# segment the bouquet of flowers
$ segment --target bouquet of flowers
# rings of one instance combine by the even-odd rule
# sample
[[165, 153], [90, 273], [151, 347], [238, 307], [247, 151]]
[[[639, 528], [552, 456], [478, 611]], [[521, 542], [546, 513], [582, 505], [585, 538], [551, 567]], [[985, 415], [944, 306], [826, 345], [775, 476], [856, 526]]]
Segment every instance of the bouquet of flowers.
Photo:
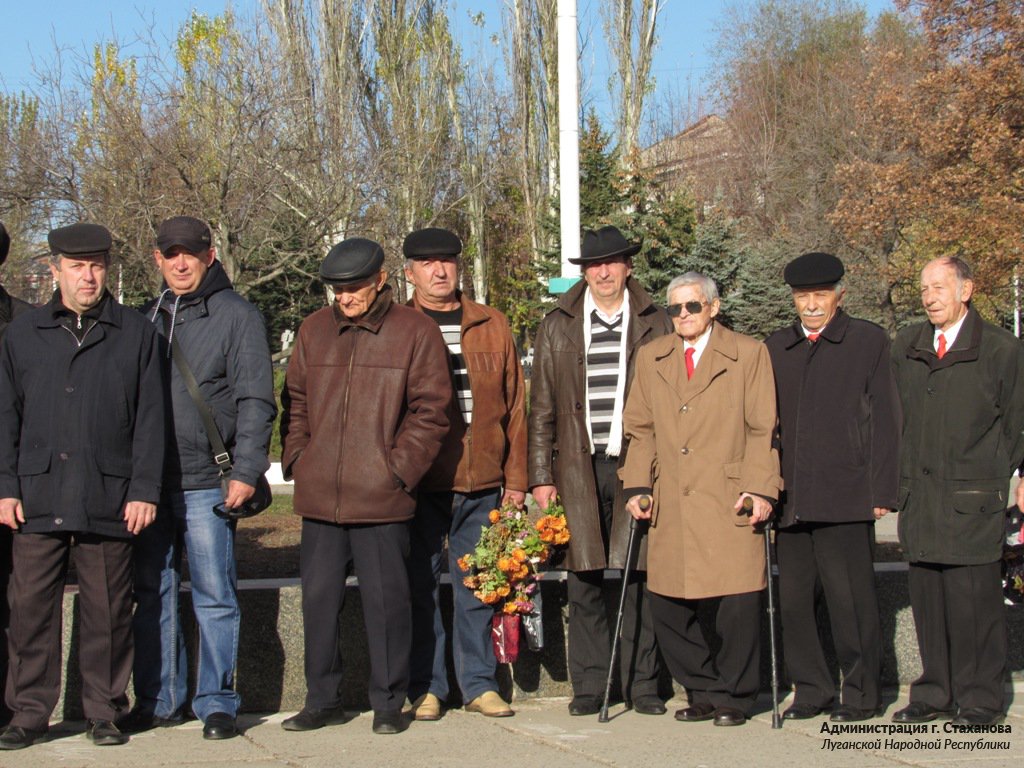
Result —
[[563, 508], [556, 498], [538, 518], [510, 504], [489, 512], [490, 526], [482, 528], [476, 548], [458, 559], [459, 568], [466, 573], [462, 581], [465, 587], [471, 589], [477, 598], [495, 608], [494, 630], [495, 652], [501, 662], [514, 661], [518, 651], [518, 633], [520, 617], [534, 612], [540, 572], [538, 567], [549, 560], [556, 546], [565, 546], [570, 538]]

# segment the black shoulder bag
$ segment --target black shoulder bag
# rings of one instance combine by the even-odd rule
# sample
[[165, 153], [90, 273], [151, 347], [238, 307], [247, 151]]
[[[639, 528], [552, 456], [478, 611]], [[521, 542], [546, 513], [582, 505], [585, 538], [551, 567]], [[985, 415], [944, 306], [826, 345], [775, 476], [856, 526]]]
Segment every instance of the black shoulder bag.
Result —
[[[228, 479], [232, 466], [232, 460], [209, 408], [202, 396], [193, 373], [181, 349], [177, 339], [172, 337], [172, 357], [199, 412], [213, 451], [213, 458], [218, 468], [226, 497]], [[229, 508], [222, 503], [214, 506], [213, 512], [223, 519], [234, 520], [253, 516], [268, 508], [273, 500], [270, 486], [264, 474], [258, 478], [253, 495], [239, 507]]]

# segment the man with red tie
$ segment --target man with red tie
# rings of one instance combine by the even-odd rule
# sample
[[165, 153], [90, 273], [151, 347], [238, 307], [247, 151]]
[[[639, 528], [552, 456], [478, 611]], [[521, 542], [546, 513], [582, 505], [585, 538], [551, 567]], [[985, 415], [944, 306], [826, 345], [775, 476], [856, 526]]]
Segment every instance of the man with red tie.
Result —
[[[778, 456], [772, 441], [776, 420], [776, 399], [770, 360], [765, 345], [716, 323], [720, 300], [714, 281], [694, 271], [672, 279], [666, 291], [675, 333], [653, 340], [638, 352], [635, 377], [624, 412], [624, 431], [630, 446], [621, 474], [629, 512], [636, 519], [649, 519], [648, 588], [657, 642], [672, 676], [690, 692], [691, 704], [675, 713], [676, 719], [687, 722], [713, 720], [716, 726], [734, 726], [746, 723], [759, 689], [760, 627], [760, 594], [765, 586], [765, 555], [761, 531], [755, 526], [769, 517], [781, 486]], [[697, 620], [697, 609], [704, 600], [713, 603], [720, 648], [713, 656]], [[640, 498], [653, 494], [653, 507], [640, 509]], [[749, 498], [753, 513], [747, 516], [742, 507]]]
[[[1024, 345], [1010, 333], [984, 321], [971, 304], [975, 284], [970, 266], [957, 256], [931, 260], [921, 272], [921, 300], [929, 320], [901, 330], [893, 345], [893, 358], [904, 415], [898, 499], [900, 541], [909, 562], [908, 582], [923, 671], [910, 688], [910, 704], [892, 717], [897, 723], [919, 723], [954, 715], [954, 724], [986, 726], [1002, 721], [1005, 706], [1004, 673], [1008, 651], [1006, 622], [1000, 580], [1004, 511], [1008, 505], [1008, 477], [1024, 462]], [[1024, 506], [1024, 486], [1017, 487], [1015, 503]]]
[[[786, 266], [783, 277], [791, 288], [798, 322], [772, 334], [765, 342], [772, 359], [778, 400], [781, 462], [784, 483], [776, 541], [781, 619], [785, 664], [795, 693], [785, 719], [809, 719], [831, 708], [833, 722], [861, 721], [874, 716], [881, 704], [881, 630], [873, 567], [874, 522], [896, 506], [900, 417], [888, 335], [880, 326], [848, 316], [842, 309], [844, 265], [835, 255], [817, 252], [800, 255]], [[833, 708], [837, 683], [823, 652], [816, 619], [817, 604], [824, 597], [842, 678], [840, 702]]]

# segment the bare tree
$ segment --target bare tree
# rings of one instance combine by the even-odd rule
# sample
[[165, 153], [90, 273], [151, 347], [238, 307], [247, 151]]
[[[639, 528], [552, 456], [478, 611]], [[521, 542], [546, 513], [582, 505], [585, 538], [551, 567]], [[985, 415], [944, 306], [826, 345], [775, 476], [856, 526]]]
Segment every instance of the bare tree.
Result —
[[601, 5], [607, 44], [615, 59], [615, 76], [609, 80], [610, 90], [617, 95], [617, 131], [622, 158], [632, 157], [639, 149], [639, 137], [645, 98], [651, 89], [650, 70], [656, 43], [657, 18], [661, 7], [658, 0], [606, 0]]

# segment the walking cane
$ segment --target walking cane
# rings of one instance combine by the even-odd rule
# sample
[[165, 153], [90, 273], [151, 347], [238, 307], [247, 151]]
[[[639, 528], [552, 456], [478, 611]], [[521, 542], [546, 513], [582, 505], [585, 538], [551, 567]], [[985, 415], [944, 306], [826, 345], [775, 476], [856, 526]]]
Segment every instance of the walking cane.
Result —
[[[771, 677], [772, 697], [772, 729], [781, 729], [782, 724], [779, 712], [778, 687], [778, 669], [775, 622], [775, 611], [772, 574], [772, 561], [770, 543], [770, 523], [765, 520], [763, 528], [766, 562], [766, 574], [768, 601], [768, 609], [770, 640]], [[743, 500], [742, 506], [744, 513], [751, 514], [753, 510], [753, 499], [747, 495]]]
[[[609, 722], [608, 710], [615, 660], [617, 655], [623, 619], [626, 596], [630, 572], [633, 564], [640, 521], [631, 516], [629, 530], [629, 534], [621, 590], [610, 658], [608, 666], [608, 674], [602, 707], [599, 714], [598, 721], [603, 724]], [[639, 505], [641, 510], [646, 511], [651, 508], [651, 498], [647, 495], [640, 496]]]

